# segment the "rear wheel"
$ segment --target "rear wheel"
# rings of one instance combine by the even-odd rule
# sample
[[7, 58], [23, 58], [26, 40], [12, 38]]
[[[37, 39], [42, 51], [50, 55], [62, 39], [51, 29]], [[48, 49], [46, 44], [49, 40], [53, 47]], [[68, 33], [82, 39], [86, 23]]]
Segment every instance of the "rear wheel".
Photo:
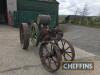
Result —
[[50, 72], [54, 72], [58, 70], [60, 68], [61, 62], [61, 56], [59, 48], [53, 43], [49, 43], [47, 44], [45, 43], [41, 45], [39, 53], [42, 64], [46, 70]]
[[35, 46], [36, 46], [37, 41], [39, 33], [38, 27], [36, 23], [32, 23], [31, 32], [31, 41], [34, 47]]
[[22, 49], [27, 50], [29, 46], [29, 42], [30, 36], [29, 31], [29, 27], [27, 23], [22, 23], [20, 27], [20, 41]]

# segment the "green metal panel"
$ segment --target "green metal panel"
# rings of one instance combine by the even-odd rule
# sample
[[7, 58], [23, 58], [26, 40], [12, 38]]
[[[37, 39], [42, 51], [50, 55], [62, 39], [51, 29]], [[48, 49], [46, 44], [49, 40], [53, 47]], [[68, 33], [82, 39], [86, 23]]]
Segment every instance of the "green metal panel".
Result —
[[15, 27], [17, 27], [23, 22], [30, 22], [32, 20], [36, 20], [36, 18], [38, 14], [38, 13], [31, 11], [16, 11], [14, 14], [14, 23]]
[[33, 20], [37, 21], [36, 20], [38, 15], [41, 14], [47, 14], [51, 15], [52, 20], [51, 18], [50, 28], [51, 27], [55, 27], [58, 23], [58, 2], [55, 1], [57, 0], [54, 0], [54, 2], [41, 1], [35, 0], [17, 0], [17, 12], [16, 10], [14, 17], [15, 15], [15, 17], [14, 21], [15, 25], [16, 26], [23, 22], [27, 22]]
[[[30, 22], [32, 20], [36, 21], [37, 19], [37, 15], [38, 17], [39, 12], [31, 11], [18, 11], [14, 13], [14, 23], [15, 27], [17, 27], [23, 22]], [[52, 28], [56, 26], [57, 24], [56, 25], [57, 21], [57, 15], [51, 15], [51, 19], [50, 26], [48, 27]], [[42, 12], [41, 14], [43, 14]]]
[[53, 2], [41, 1], [27, 0], [17, 0], [17, 7], [18, 5], [17, 10], [18, 10], [33, 11], [31, 10], [35, 11], [33, 10], [38, 11], [42, 11], [51, 12], [52, 13], [53, 11], [53, 15], [55, 13], [57, 13], [58, 9], [58, 2]]

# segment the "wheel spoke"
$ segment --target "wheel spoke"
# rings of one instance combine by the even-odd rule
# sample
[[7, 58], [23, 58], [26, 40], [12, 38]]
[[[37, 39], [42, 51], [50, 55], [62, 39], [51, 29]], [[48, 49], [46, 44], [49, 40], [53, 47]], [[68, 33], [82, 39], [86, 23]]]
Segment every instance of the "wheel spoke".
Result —
[[65, 53], [73, 53], [71, 52], [66, 52], [65, 50]]
[[[66, 54], [72, 58], [72, 56], [66, 52]], [[64, 52], [64, 54], [65, 54], [65, 53]]]
[[42, 57], [46, 59], [48, 58], [48, 54], [44, 55]]
[[65, 41], [63, 40], [61, 40], [63, 48], [64, 48], [65, 44]]
[[66, 47], [68, 48], [64, 50], [67, 50], [71, 47]]
[[45, 45], [45, 48], [48, 53], [46, 54], [50, 54], [50, 53]]
[[51, 69], [51, 60], [52, 59], [48, 58], [49, 66]]
[[62, 55], [64, 56], [64, 60], [68, 61], [67, 60], [65, 56], [65, 53]]
[[53, 57], [52, 59], [54, 62], [57, 68], [58, 64], [57, 66], [57, 61], [53, 60], [55, 59]]
[[51, 51], [53, 51], [53, 46], [51, 44]]
[[48, 51], [46, 46], [43, 48], [47, 49], [45, 50], [46, 52], [45, 56], [47, 59], [50, 55], [49, 51]]

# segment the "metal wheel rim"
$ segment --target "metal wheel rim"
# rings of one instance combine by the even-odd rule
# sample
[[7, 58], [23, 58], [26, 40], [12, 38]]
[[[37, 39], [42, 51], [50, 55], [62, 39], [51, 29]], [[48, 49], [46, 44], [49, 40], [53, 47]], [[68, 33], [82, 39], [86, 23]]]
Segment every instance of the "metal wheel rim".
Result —
[[[70, 42], [64, 39], [61, 39], [63, 40], [58, 41], [62, 43], [62, 48], [61, 46], [58, 42], [59, 47], [61, 50], [62, 56], [62, 60], [67, 61], [73, 61], [75, 58], [75, 52], [73, 47]], [[65, 44], [67, 44], [66, 48], [65, 45]]]
[[35, 46], [36, 46], [38, 34], [38, 26], [37, 28], [36, 23], [33, 23], [31, 29], [31, 41], [34, 47]]
[[[36, 33], [34, 28], [32, 28], [31, 33], [31, 41], [34, 47], [35, 43], [36, 45], [37, 39]], [[33, 32], [34, 32], [34, 33], [33, 34]]]
[[20, 38], [21, 48], [23, 46], [24, 40], [24, 31], [22, 27], [20, 27]]
[[[50, 52], [49, 53], [46, 46], [44, 46], [45, 49], [46, 49], [47, 52], [47, 55], [46, 56], [42, 56], [41, 54], [40, 58], [44, 67], [46, 68], [46, 70], [48, 70], [49, 72], [54, 72], [58, 70], [60, 66], [60, 60], [57, 59], [57, 56], [53, 54], [52, 58], [51, 55], [53, 50], [51, 50], [51, 53]], [[54, 66], [52, 67], [52, 63], [53, 63], [53, 65], [55, 65], [56, 68], [55, 69], [53, 69]], [[51, 46], [51, 49], [53, 49], [53, 46]], [[42, 50], [43, 51], [43, 47], [41, 47]], [[48, 63], [47, 63], [48, 60]], [[50, 63], [48, 64], [48, 63]]]

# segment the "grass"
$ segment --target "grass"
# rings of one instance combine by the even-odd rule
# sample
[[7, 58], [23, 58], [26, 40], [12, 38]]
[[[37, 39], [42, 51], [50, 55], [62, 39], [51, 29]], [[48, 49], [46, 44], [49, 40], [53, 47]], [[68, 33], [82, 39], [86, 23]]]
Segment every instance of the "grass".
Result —
[[[70, 24], [83, 26], [95, 28], [100, 28], [100, 23], [95, 22], [91, 22], [87, 24], [84, 22], [80, 24], [78, 23], [72, 22], [74, 23], [70, 23]], [[65, 23], [63, 24], [68, 24], [66, 23]]]

